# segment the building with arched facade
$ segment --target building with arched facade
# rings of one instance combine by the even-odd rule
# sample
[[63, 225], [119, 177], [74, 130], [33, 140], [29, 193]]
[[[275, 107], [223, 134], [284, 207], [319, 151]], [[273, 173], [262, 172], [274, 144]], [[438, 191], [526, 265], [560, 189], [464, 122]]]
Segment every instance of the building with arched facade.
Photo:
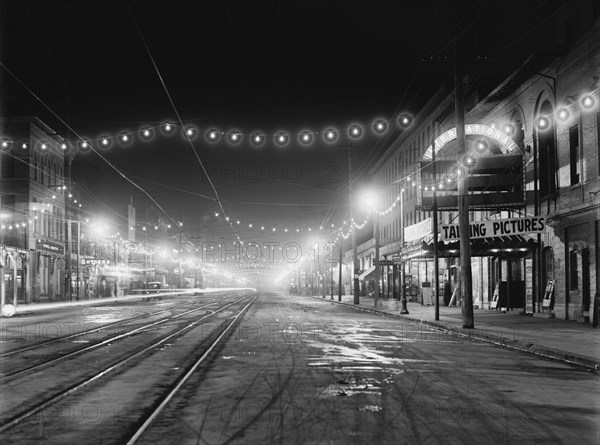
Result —
[[[522, 187], [523, 199], [522, 204], [470, 212], [471, 221], [492, 221], [523, 218], [535, 218], [544, 222], [544, 230], [517, 236], [499, 237], [483, 243], [471, 240], [473, 292], [475, 303], [485, 309], [495, 307], [495, 293], [513, 285], [519, 297], [518, 307], [536, 315], [588, 322], [592, 315], [593, 303], [600, 290], [599, 262], [600, 214], [600, 158], [599, 151], [600, 129], [600, 21], [579, 9], [562, 18], [563, 24], [586, 23], [558, 49], [559, 55], [529, 57], [509, 76], [479, 100], [476, 91], [467, 89], [465, 97], [465, 125], [480, 125], [504, 134], [514, 142], [514, 152], [520, 154], [523, 162], [522, 181], [515, 182], [515, 188]], [[405, 272], [420, 285], [432, 285], [431, 238], [430, 221], [431, 212], [420, 206], [417, 198], [425, 185], [415, 173], [420, 171], [429, 141], [455, 127], [453, 94], [439, 91], [415, 118], [415, 125], [393, 141], [370, 171], [373, 180], [385, 202], [381, 207], [385, 212], [379, 218], [380, 259], [397, 259], [397, 265], [382, 267], [382, 285], [393, 288], [392, 295], [397, 298], [399, 291], [398, 267], [406, 267]], [[444, 280], [452, 290], [460, 286], [456, 282], [459, 252], [450, 253], [449, 242], [440, 264], [440, 281]], [[439, 211], [439, 224], [457, 224], [457, 211]], [[502, 155], [496, 142], [487, 137], [486, 145], [491, 155]], [[374, 249], [370, 241], [358, 249], [368, 255]], [[453, 149], [450, 143], [439, 155], [451, 158]], [[466, 136], [467, 149], [474, 149], [477, 139]], [[420, 291], [421, 297], [429, 290], [423, 286]]]

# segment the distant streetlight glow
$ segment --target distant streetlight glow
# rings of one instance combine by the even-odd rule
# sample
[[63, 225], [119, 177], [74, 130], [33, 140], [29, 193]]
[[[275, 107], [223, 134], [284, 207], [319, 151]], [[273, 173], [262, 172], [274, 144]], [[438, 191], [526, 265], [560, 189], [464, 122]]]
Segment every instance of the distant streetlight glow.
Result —
[[10, 145], [10, 140], [6, 139], [3, 139], [1, 142], [1, 147], [4, 148], [8, 148]]

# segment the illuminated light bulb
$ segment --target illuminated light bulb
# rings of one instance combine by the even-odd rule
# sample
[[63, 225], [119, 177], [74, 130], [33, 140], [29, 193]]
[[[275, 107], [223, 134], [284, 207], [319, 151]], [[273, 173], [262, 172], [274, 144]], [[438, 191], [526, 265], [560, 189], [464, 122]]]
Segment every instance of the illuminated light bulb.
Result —
[[63, 150], [67, 150], [68, 147], [66, 143], [65, 144], [64, 142], [60, 144], [60, 148]]
[[119, 141], [123, 144], [127, 144], [131, 142], [132, 138], [130, 134], [126, 132], [124, 132], [119, 135]]
[[477, 151], [482, 152], [487, 150], [488, 148], [488, 146], [487, 142], [483, 140], [480, 140], [476, 142], [475, 147]]
[[82, 143], [81, 141], [81, 148], [85, 149], [89, 148], [89, 145], [87, 141], [83, 141]]
[[359, 139], [362, 134], [362, 130], [360, 126], [356, 124], [353, 124], [349, 129], [349, 136], [355, 139]]
[[300, 132], [300, 142], [305, 145], [306, 145], [310, 144], [313, 140], [313, 134], [309, 131], [305, 131], [307, 130]]
[[167, 122], [163, 124], [162, 128], [165, 133], [170, 133], [173, 131], [174, 127], [173, 123]]
[[109, 140], [107, 138], [103, 138], [101, 141], [101, 145], [105, 147], [109, 145]]
[[264, 230], [264, 226], [261, 226], [261, 230]]
[[538, 129], [543, 130], [548, 128], [550, 123], [548, 119], [545, 117], [540, 117], [537, 122], [537, 125]]
[[41, 143], [40, 147], [42, 150], [46, 150], [48, 149], [48, 145], [45, 143]]
[[1, 143], [2, 148], [8, 148], [10, 144], [10, 141], [6, 139], [3, 139]]
[[56, 195], [52, 195], [52, 199], [56, 199]]
[[409, 127], [412, 122], [412, 117], [406, 114], [404, 114], [400, 116], [398, 120], [399, 125], [403, 128], [405, 128]]
[[23, 150], [27, 150], [29, 146], [28, 147], [28, 143], [24, 142], [20, 144], [20, 148]]
[[590, 95], [585, 95], [581, 100], [581, 104], [583, 108], [588, 109], [594, 107], [595, 103], [595, 99]]
[[561, 121], [565, 121], [569, 118], [570, 114], [568, 110], [565, 108], [561, 108], [558, 112], [557, 114], [557, 118]]
[[373, 126], [374, 131], [378, 134], [382, 134], [386, 132], [387, 128], [387, 124], [384, 120], [380, 119], [376, 121], [375, 122]]
[[236, 143], [240, 142], [241, 138], [241, 134], [240, 133], [236, 131], [232, 131], [231, 133], [230, 131], [228, 138], [230, 143], [236, 144]]
[[503, 128], [504, 133], [505, 133], [508, 135], [512, 135], [514, 131], [514, 126], [511, 124], [506, 124]]
[[148, 127], [145, 127], [140, 130], [140, 135], [142, 138], [143, 139], [148, 140], [152, 138], [154, 134], [154, 132], [152, 128]]

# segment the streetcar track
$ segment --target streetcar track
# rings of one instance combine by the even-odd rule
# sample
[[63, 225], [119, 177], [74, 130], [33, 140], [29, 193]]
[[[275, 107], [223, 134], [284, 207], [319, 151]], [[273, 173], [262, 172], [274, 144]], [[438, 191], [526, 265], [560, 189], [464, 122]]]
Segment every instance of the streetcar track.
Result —
[[[110, 329], [123, 324], [145, 318], [149, 318], [155, 316], [168, 312], [170, 312], [174, 309], [172, 308], [159, 311], [158, 312], [142, 314], [137, 316], [100, 326], [92, 329], [47, 340], [30, 344], [26, 346], [14, 348], [0, 354], [0, 359], [2, 359], [17, 354], [32, 350], [46, 345], [71, 339], [81, 336], [101, 331], [106, 329]], [[193, 303], [184, 306], [186, 307], [195, 305]], [[181, 308], [173, 308], [177, 310]]]
[[[3, 432], [15, 426], [34, 415], [57, 403], [82, 388], [103, 377], [149, 351], [154, 350], [160, 345], [175, 337], [179, 337], [208, 318], [248, 298], [248, 294], [235, 301], [226, 304], [212, 313], [203, 316], [180, 329], [152, 342], [151, 344], [104, 368], [103, 370], [72, 385], [66, 389], [56, 393], [26, 410], [13, 416], [0, 425], [0, 432]], [[242, 311], [244, 311], [255, 301], [254, 297], [251, 302], [246, 305]], [[237, 320], [240, 313], [233, 317], [234, 321]], [[216, 345], [211, 345], [211, 352], [214, 347]], [[229, 329], [230, 325], [225, 329]]]
[[165, 395], [161, 401], [146, 418], [146, 419], [127, 442], [127, 445], [132, 445], [138, 441], [144, 433], [153, 423], [163, 410], [170, 402], [194, 373], [196, 370], [206, 359], [236, 323], [253, 303], [256, 299], [256, 297], [245, 306], [238, 313], [229, 324], [211, 344], [201, 356], [195, 360], [193, 365], [187, 371], [187, 372], [176, 381], [172, 389]]
[[20, 376], [50, 365], [60, 361], [68, 359], [103, 346], [109, 345], [113, 342], [123, 339], [141, 332], [146, 332], [151, 328], [161, 324], [163, 324], [199, 310], [201, 310], [214, 304], [216, 304], [213, 302], [175, 315], [134, 329], [124, 333], [120, 334], [114, 336], [96, 343], [75, 350], [51, 359], [22, 369], [0, 377], [0, 383], [5, 383], [19, 377]]

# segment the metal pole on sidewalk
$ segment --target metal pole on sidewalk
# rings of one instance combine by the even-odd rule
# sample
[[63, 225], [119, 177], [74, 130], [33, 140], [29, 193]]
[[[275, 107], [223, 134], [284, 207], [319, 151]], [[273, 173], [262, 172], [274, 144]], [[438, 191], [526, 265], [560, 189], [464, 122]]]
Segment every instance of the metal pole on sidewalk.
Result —
[[380, 229], [379, 224], [379, 217], [378, 213], [374, 216], [375, 220], [374, 228], [375, 242], [375, 253], [374, 257], [375, 273], [375, 278], [374, 301], [374, 307], [377, 308], [379, 303], [380, 285], [381, 272], [379, 262], [379, 233]]
[[[405, 267], [406, 261], [401, 263], [402, 268], [401, 275], [401, 287], [402, 291], [401, 296], [401, 305], [402, 303], [400, 314], [408, 314], [406, 294], [405, 283]], [[404, 234], [404, 226], [403, 222], [404, 214], [404, 209], [403, 198], [404, 188], [402, 188], [400, 192], [400, 196], [401, 230], [401, 249], [405, 248], [404, 247], [404, 243], [405, 239]]]
[[438, 230], [438, 213], [437, 204], [436, 181], [437, 172], [436, 171], [436, 159], [435, 140], [433, 140], [432, 145], [433, 180], [433, 200], [432, 204], [433, 222], [433, 248], [434, 260], [435, 300], [435, 321], [439, 321], [439, 297], [440, 293], [439, 278], [439, 263]]
[[340, 237], [339, 257], [338, 278], [338, 301], [342, 302], [342, 272], [343, 250], [343, 239], [344, 238]]
[[347, 144], [348, 168], [348, 183], [349, 199], [350, 221], [352, 241], [353, 263], [353, 278], [352, 276], [354, 298], [353, 303], [357, 306], [360, 302], [359, 294], [360, 290], [359, 285], [359, 269], [357, 247], [357, 240], [356, 231], [354, 226], [352, 194], [352, 174], [351, 151], [350, 142], [348, 139]]

